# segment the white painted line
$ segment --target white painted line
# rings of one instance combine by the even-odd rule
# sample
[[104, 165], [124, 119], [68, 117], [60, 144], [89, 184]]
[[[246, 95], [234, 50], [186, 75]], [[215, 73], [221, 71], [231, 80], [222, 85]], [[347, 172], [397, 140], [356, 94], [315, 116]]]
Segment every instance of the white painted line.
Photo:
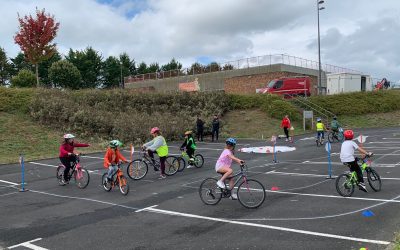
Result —
[[400, 138], [383, 138], [381, 139], [388, 140], [400, 140]]
[[1, 182], [13, 185], [21, 185], [17, 183], [16, 183], [3, 180], [0, 180], [0, 182]]
[[48, 250], [48, 249], [32, 244], [32, 242], [36, 242], [37, 241], [42, 240], [42, 238], [38, 238], [36, 239], [22, 243], [12, 246], [8, 247], [8, 249], [11, 249], [22, 246], [30, 249], [39, 250]]
[[104, 157], [100, 157], [88, 156], [84, 155], [86, 156], [80, 156], [83, 158], [97, 159], [105, 160], [104, 159]]
[[6, 196], [18, 193], [20, 192], [13, 192], [9, 193], [0, 195], [0, 197]]
[[178, 212], [152, 208], [147, 209], [142, 211], [152, 212], [170, 215], [177, 216], [192, 218], [205, 220], [214, 221], [232, 224], [247, 226], [276, 230], [280, 231], [296, 233], [316, 236], [330, 238], [345, 240], [360, 242], [364, 242], [369, 243], [383, 245], [388, 245], [391, 243], [387, 241], [374, 240], [344, 236], [325, 233], [321, 233], [317, 232], [302, 230], [289, 228], [274, 226], [262, 224], [252, 223], [239, 221], [235, 221], [211, 217], [203, 216], [192, 214]]
[[[201, 148], [197, 147], [196, 150], [210, 150], [219, 151], [223, 151], [223, 149], [208, 148]], [[179, 148], [181, 147], [175, 146], [169, 146], [167, 147], [174, 148]]]
[[[327, 175], [310, 174], [300, 173], [295, 173], [283, 172], [275, 171], [271, 171], [264, 174], [275, 174], [284, 175], [301, 176], [319, 177], [326, 177]], [[400, 180], [400, 178], [381, 177], [381, 180]], [[336, 178], [338, 176], [336, 175], [332, 175], [332, 177]]]
[[[322, 164], [326, 165], [324, 164], [329, 164], [329, 162], [317, 162], [305, 161], [301, 163], [306, 164]], [[343, 165], [343, 163], [339, 162], [331, 162], [332, 165]]]
[[368, 144], [400, 144], [400, 142], [392, 142], [388, 141], [390, 142], [386, 141], [384, 142], [368, 142]]
[[139, 209], [135, 211], [136, 213], [141, 212], [147, 210], [151, 208], [157, 207], [159, 205], [152, 205], [154, 206], [150, 206], [142, 209]]

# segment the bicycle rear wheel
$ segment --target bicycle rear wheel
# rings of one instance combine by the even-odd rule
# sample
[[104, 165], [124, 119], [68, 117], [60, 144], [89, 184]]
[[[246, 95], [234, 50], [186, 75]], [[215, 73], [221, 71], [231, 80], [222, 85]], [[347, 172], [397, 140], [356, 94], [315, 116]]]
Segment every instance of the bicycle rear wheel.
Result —
[[258, 181], [253, 179], [245, 179], [238, 187], [237, 192], [237, 196], [239, 201], [244, 207], [249, 208], [256, 208], [260, 206], [265, 200], [266, 195], [264, 186]]
[[121, 176], [119, 178], [119, 187], [120, 191], [123, 195], [127, 195], [129, 192], [129, 185], [126, 178], [127, 177]]
[[336, 179], [336, 189], [339, 194], [344, 197], [351, 197], [354, 192], [354, 185], [351, 180], [351, 174], [340, 174]]
[[328, 141], [331, 143], [333, 143], [335, 138], [334, 135], [333, 131], [332, 133], [331, 131], [328, 135]]
[[83, 189], [87, 187], [89, 183], [90, 179], [89, 171], [83, 168], [79, 168], [81, 169], [75, 171], [74, 174], [74, 176], [75, 182], [78, 188]]
[[176, 174], [180, 167], [180, 162], [178, 158], [174, 156], [169, 156], [166, 158], [165, 167], [165, 173], [167, 176], [171, 176], [175, 174]]
[[179, 167], [178, 172], [182, 172], [185, 168], [186, 166], [186, 162], [183, 157], [177, 157], [177, 158], [179, 161]]
[[59, 165], [61, 166], [58, 166], [56, 173], [57, 180], [59, 184], [59, 185], [63, 186], [67, 184], [63, 182], [64, 176], [65, 166], [63, 165]]
[[199, 194], [200, 198], [204, 204], [209, 205], [215, 205], [221, 200], [222, 196], [222, 190], [217, 185], [217, 179], [211, 178], [206, 178], [201, 184], [199, 188]]
[[194, 158], [194, 163], [195, 167], [200, 168], [203, 166], [204, 162], [204, 157], [200, 154], [196, 154]]
[[127, 174], [129, 177], [130, 178], [134, 180], [139, 180], [145, 177], [148, 171], [148, 166], [146, 162], [140, 159], [136, 159], [129, 163], [128, 167], [127, 168]]
[[370, 186], [373, 190], [377, 192], [381, 190], [381, 185], [382, 185], [380, 176], [379, 175], [375, 170], [370, 168], [367, 172], [367, 176], [368, 182]]
[[104, 189], [108, 192], [112, 189], [112, 185], [110, 181], [109, 183], [107, 180], [107, 175], [109, 174], [105, 173], [102, 176], [102, 185]]
[[344, 134], [340, 132], [337, 134], [337, 138], [339, 142], [343, 142], [344, 140]]

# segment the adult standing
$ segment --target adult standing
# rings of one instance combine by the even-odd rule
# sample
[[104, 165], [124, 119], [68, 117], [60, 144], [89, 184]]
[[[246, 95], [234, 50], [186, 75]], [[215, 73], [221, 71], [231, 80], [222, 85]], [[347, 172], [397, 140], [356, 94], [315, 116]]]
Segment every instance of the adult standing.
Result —
[[198, 115], [197, 117], [196, 125], [197, 127], [197, 141], [203, 141], [204, 124], [204, 122]]
[[289, 141], [289, 130], [291, 127], [291, 125], [290, 120], [288, 115], [284, 115], [286, 116], [282, 119], [281, 125], [281, 129], [282, 127], [286, 136], [286, 141]]
[[218, 141], [219, 133], [220, 122], [218, 116], [219, 115], [214, 115], [214, 117], [212, 123], [212, 142], [214, 142], [214, 136], [216, 139], [216, 141]]

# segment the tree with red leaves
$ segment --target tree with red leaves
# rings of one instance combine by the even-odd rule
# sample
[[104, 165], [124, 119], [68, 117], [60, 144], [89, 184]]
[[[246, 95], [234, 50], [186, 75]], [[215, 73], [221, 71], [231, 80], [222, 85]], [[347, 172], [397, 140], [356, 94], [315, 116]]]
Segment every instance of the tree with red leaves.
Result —
[[25, 55], [28, 61], [35, 65], [36, 71], [36, 76], [37, 88], [39, 85], [39, 80], [38, 69], [39, 63], [51, 57], [56, 51], [56, 43], [51, 43], [56, 36], [57, 32], [59, 28], [59, 23], [55, 22], [54, 16], [47, 13], [45, 13], [45, 9], [41, 10], [36, 9], [36, 19], [30, 15], [21, 18], [18, 13], [19, 26], [20, 24], [19, 30], [14, 38], [15, 43], [18, 44]]

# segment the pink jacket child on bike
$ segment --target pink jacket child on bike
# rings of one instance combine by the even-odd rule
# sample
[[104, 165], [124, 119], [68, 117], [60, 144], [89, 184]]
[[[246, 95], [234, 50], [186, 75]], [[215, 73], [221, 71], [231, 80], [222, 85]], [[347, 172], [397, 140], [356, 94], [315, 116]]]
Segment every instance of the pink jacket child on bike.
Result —
[[71, 134], [66, 134], [63, 136], [64, 140], [63, 142], [60, 146], [59, 151], [59, 158], [61, 162], [65, 167], [64, 174], [64, 180], [63, 180], [66, 184], [69, 180], [68, 179], [68, 174], [72, 166], [76, 159], [76, 154], [79, 154], [73, 150], [76, 147], [89, 147], [90, 145], [91, 144], [75, 143], [74, 140], [75, 136]]
[[[236, 139], [232, 138], [228, 138], [226, 141], [226, 145], [225, 148], [218, 159], [216, 164], [215, 169], [217, 173], [223, 174], [222, 178], [218, 181], [217, 182], [218, 187], [223, 188], [225, 188], [224, 180], [232, 176], [233, 171], [231, 167], [232, 163], [232, 159], [238, 163], [243, 165], [244, 161], [234, 156], [233, 154], [236, 143]], [[232, 177], [229, 181], [229, 188], [233, 188], [234, 183], [234, 179]], [[237, 194], [236, 194], [232, 192], [231, 194], [231, 198], [233, 199], [237, 199]]]

